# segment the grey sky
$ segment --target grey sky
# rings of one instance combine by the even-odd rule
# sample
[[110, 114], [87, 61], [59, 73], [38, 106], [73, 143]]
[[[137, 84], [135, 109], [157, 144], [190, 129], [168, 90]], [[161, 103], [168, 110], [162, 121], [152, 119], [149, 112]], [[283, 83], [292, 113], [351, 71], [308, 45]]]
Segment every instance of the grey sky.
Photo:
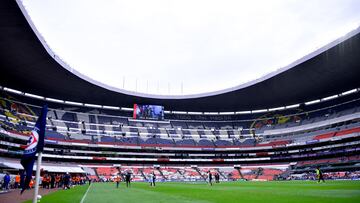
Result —
[[[235, 86], [258, 78], [279, 68], [283, 67], [354, 29], [360, 25], [360, 0], [318, 0], [304, 1], [290, 0], [264, 1], [254, 0], [250, 1], [228, 0], [124, 0], [23, 0], [24, 5], [37, 28], [54, 52], [72, 67], [82, 73], [94, 79], [115, 87], [123, 88], [123, 78], [125, 78], [125, 89], [135, 91], [141, 92], [153, 94], [181, 94], [181, 83], [183, 83], [183, 94], [193, 94], [219, 90]], [[168, 88], [170, 83], [170, 93]]]

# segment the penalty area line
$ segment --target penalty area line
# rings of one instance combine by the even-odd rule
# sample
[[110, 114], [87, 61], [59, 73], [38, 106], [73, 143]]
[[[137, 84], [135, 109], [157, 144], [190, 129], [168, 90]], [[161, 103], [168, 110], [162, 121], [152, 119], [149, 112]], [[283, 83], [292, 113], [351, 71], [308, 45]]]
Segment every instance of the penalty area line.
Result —
[[90, 184], [90, 185], [87, 190], [83, 197], [82, 198], [80, 202], [81, 203], [83, 203], [86, 197], [89, 190], [93, 184]]

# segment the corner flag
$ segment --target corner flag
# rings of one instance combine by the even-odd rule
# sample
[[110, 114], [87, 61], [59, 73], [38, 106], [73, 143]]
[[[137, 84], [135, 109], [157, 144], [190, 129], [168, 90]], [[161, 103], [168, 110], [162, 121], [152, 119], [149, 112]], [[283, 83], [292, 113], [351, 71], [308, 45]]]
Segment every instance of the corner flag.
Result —
[[31, 132], [27, 145], [24, 151], [23, 156], [21, 160], [21, 163], [23, 167], [26, 174], [25, 180], [23, 185], [22, 188], [21, 193], [23, 193], [29, 186], [32, 177], [33, 167], [36, 157], [37, 156], [35, 156], [37, 152], [42, 152], [43, 150], [44, 144], [44, 140], [46, 123], [47, 109], [47, 105], [44, 105], [41, 112], [40, 116], [39, 116], [34, 128]]

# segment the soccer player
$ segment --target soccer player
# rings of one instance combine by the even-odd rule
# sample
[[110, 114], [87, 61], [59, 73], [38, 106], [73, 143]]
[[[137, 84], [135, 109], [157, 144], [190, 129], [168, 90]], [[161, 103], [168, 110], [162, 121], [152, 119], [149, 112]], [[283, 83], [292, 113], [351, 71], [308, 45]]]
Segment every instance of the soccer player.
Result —
[[152, 186], [153, 174], [154, 173], [150, 173], [148, 179], [149, 184], [150, 182], [150, 188]]
[[208, 172], [208, 180], [211, 187], [212, 185], [212, 174], [210, 170]]
[[47, 175], [45, 175], [47, 174], [43, 175], [42, 180], [42, 186], [44, 189], [47, 188], [48, 183], [47, 180]]
[[46, 175], [46, 185], [47, 189], [50, 189], [50, 184], [51, 180], [50, 175]]
[[61, 178], [59, 174], [57, 174], [55, 178], [55, 187], [58, 188], [60, 187], [60, 182]]
[[52, 174], [48, 177], [50, 177], [50, 187], [51, 189], [55, 188], [55, 178], [54, 174]]
[[77, 184], [76, 180], [76, 176], [74, 176], [76, 175], [72, 176], [71, 181], [72, 179], [72, 185], [76, 185]]
[[219, 183], [220, 177], [219, 173], [216, 173], [215, 175], [215, 179], [216, 183]]
[[64, 185], [63, 189], [66, 190], [66, 189], [70, 189], [70, 182], [71, 178], [68, 172], [64, 175], [63, 180]]
[[322, 171], [321, 171], [319, 167], [317, 167], [315, 171], [316, 171], [317, 176], [318, 180], [318, 183], [320, 183], [321, 179], [324, 183], [325, 182]]
[[81, 179], [79, 175], [77, 175], [75, 179], [76, 181], [76, 185], [80, 185]]
[[120, 178], [120, 177], [118, 174], [115, 178], [116, 186], [116, 188], [119, 188]]
[[152, 186], [155, 187], [156, 176], [154, 172], [152, 174], [152, 180], [151, 178], [152, 184]]
[[127, 187], [131, 187], [131, 173], [128, 171], [125, 176], [126, 185]]
[[32, 178], [29, 184], [29, 189], [32, 189], [34, 184], [34, 182]]
[[87, 177], [88, 181], [88, 183], [90, 186], [92, 181], [91, 177]]

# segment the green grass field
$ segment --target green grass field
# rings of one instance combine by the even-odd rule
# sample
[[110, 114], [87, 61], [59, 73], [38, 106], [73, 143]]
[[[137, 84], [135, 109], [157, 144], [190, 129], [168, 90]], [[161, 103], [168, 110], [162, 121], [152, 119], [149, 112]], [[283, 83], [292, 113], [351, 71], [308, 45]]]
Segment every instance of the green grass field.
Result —
[[[255, 203], [260, 202], [273, 203], [292, 202], [306, 203], [310, 202], [319, 203], [329, 203], [346, 202], [351, 203], [360, 202], [360, 181], [328, 181], [319, 185], [315, 182], [301, 181], [293, 181], [289, 182], [232, 182], [216, 184], [212, 187], [203, 183], [158, 183], [155, 188], [151, 187], [146, 183], [132, 183], [132, 188], [126, 188], [123, 182], [117, 190], [114, 183], [94, 183], [89, 189], [84, 199], [84, 203], [108, 203], [112, 202], [141, 203], [155, 202], [172, 203], [183, 203], [192, 202], [199, 203], [216, 202], [223, 203], [244, 202]], [[87, 184], [86, 186], [78, 186], [70, 190], [63, 190], [44, 196], [41, 201], [42, 203], [51, 202], [67, 203], [80, 202], [84, 196], [88, 188]]]

